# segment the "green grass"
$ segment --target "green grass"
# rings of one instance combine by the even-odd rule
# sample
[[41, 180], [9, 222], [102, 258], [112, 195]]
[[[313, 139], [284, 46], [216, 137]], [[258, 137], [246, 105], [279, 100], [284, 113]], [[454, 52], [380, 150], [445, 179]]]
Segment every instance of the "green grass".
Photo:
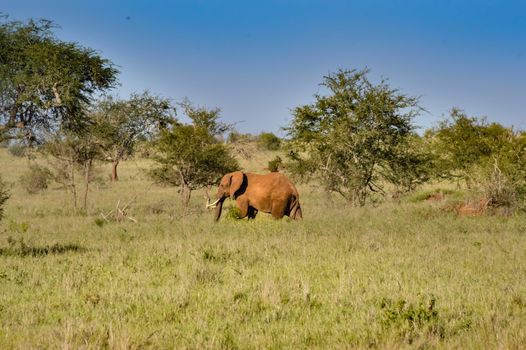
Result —
[[[313, 186], [299, 186], [305, 220], [301, 222], [276, 221], [261, 213], [255, 221], [224, 219], [215, 225], [199, 191], [193, 195], [191, 209], [186, 215], [182, 215], [176, 189], [153, 186], [140, 170], [149, 166], [147, 161], [128, 161], [120, 166], [121, 182], [115, 185], [101, 184], [93, 188], [87, 213], [74, 214], [68, 195], [54, 185], [41, 194], [28, 195], [16, 180], [27, 168], [27, 162], [0, 149], [0, 175], [13, 185], [0, 231], [0, 348], [239, 348], [243, 349], [262, 348], [500, 348], [521, 349], [526, 342], [526, 222], [525, 216], [461, 218], [422, 201], [383, 204], [377, 207], [348, 208], [336, 196], [331, 200]], [[99, 213], [111, 210], [120, 199], [122, 203], [132, 202], [128, 213], [139, 221], [105, 222]], [[272, 153], [244, 163], [245, 168], [261, 171]]]

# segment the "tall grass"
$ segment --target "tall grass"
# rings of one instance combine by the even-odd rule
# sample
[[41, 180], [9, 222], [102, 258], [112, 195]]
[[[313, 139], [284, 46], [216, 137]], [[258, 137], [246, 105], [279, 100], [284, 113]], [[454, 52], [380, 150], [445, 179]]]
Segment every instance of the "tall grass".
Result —
[[[129, 161], [121, 165], [120, 183], [105, 188], [93, 189], [87, 213], [72, 212], [65, 191], [52, 185], [43, 193], [29, 196], [16, 180], [28, 164], [0, 149], [0, 176], [12, 184], [12, 198], [8, 201], [0, 235], [0, 348], [350, 348], [521, 348], [526, 342], [526, 222], [525, 216], [461, 218], [426, 202], [385, 203], [376, 208], [348, 208], [336, 197], [331, 199], [314, 187], [299, 186], [305, 219], [301, 222], [276, 221], [263, 214], [253, 221], [225, 219], [214, 225], [201, 193], [194, 193], [189, 214], [181, 215], [176, 189], [153, 186], [140, 169], [148, 167], [147, 161]], [[123, 204], [131, 201], [129, 212], [138, 221], [106, 222], [99, 213], [111, 210], [120, 199]], [[251, 160], [245, 167], [256, 171], [265, 166], [272, 153]]]

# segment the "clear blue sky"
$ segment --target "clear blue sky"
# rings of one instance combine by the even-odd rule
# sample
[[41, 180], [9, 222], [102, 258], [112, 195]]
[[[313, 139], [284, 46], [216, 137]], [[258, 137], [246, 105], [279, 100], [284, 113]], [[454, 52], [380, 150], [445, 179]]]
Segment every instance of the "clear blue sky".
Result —
[[421, 103], [429, 112], [415, 120], [422, 127], [432, 126], [455, 105], [472, 115], [487, 116], [489, 120], [526, 130], [526, 1], [488, 0], [471, 1], [453, 0], [368, 1], [306, 0], [217, 1], [211, 0], [163, 1], [45, 0], [0, 0], [0, 10], [14, 19], [42, 18], [51, 19], [62, 27], [56, 31], [59, 38], [80, 43], [98, 50], [121, 68], [120, 85], [115, 92], [126, 98], [130, 92], [147, 89], [156, 94], [178, 100], [186, 96], [199, 105], [221, 107], [225, 121], [239, 122], [236, 127], [242, 132], [278, 131], [291, 120], [290, 110], [298, 105], [312, 102], [323, 76], [339, 68], [371, 68], [371, 78], [388, 77], [392, 86], [408, 94], [421, 96]]

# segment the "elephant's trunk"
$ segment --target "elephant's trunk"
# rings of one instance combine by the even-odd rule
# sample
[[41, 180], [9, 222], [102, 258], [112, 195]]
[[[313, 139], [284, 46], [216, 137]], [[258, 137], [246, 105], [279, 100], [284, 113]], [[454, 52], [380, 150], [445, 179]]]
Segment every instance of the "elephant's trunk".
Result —
[[217, 203], [214, 210], [214, 220], [217, 221], [218, 221], [221, 215], [224, 199], [220, 199]]

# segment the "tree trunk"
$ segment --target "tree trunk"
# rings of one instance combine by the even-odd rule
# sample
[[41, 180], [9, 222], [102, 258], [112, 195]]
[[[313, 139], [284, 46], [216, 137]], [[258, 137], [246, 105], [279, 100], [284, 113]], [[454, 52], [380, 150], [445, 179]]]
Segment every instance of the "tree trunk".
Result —
[[117, 182], [118, 181], [117, 166], [119, 165], [119, 161], [115, 161], [113, 162], [112, 163], [111, 181], [113, 182]]
[[87, 200], [89, 188], [90, 176], [91, 168], [92, 164], [92, 160], [88, 160], [84, 165], [84, 186], [85, 184], [84, 192], [83, 205], [83, 209], [86, 210], [87, 208]]
[[77, 193], [75, 181], [75, 170], [74, 166], [73, 161], [70, 161], [69, 164], [71, 172], [70, 174], [71, 178], [70, 181], [71, 181], [70, 185], [70, 189], [73, 197], [73, 204], [75, 212], [77, 209]]
[[185, 210], [188, 206], [190, 201], [191, 195], [191, 189], [187, 184], [183, 183], [181, 186], [181, 195], [182, 205]]

